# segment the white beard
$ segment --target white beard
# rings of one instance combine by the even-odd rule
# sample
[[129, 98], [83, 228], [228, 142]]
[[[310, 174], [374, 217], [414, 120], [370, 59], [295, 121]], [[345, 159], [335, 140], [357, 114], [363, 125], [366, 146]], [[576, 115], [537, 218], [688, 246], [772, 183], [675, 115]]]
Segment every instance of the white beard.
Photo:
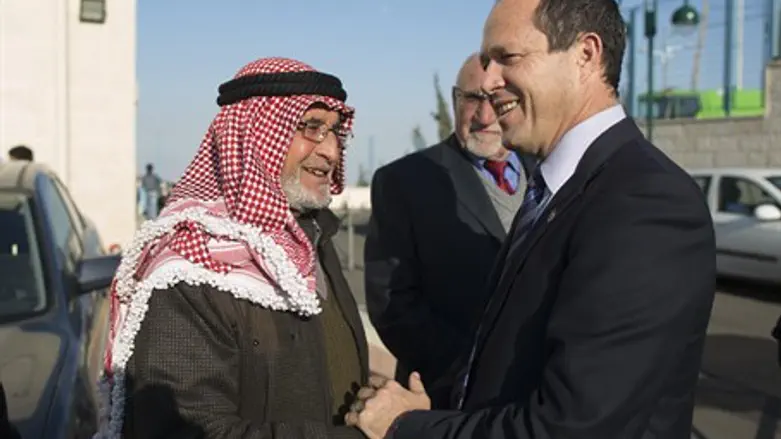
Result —
[[497, 140], [494, 142], [486, 142], [482, 140], [476, 135], [472, 134], [467, 137], [464, 147], [473, 154], [478, 157], [488, 159], [494, 158], [502, 155], [506, 148], [502, 145], [501, 140]]
[[319, 191], [313, 191], [306, 188], [301, 184], [300, 177], [302, 170], [300, 167], [297, 172], [282, 181], [282, 188], [285, 193], [291, 208], [298, 211], [303, 212], [322, 209], [328, 207], [333, 199], [330, 190], [330, 185], [322, 185]]

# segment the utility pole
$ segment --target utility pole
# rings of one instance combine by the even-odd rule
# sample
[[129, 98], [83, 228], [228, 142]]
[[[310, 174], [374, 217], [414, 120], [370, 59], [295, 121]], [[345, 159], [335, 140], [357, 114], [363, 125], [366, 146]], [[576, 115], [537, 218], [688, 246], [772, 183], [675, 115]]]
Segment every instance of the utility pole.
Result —
[[733, 56], [735, 21], [734, 22], [735, 12], [735, 0], [725, 0], [725, 23], [726, 21], [724, 48], [723, 92], [723, 108], [725, 116], [729, 117], [731, 115], [732, 103], [733, 73], [734, 65]]
[[369, 170], [369, 174], [371, 175], [374, 173], [375, 169], [374, 145], [374, 137], [370, 135], [368, 148]]
[[744, 33], [745, 11], [745, 0], [736, 0], [736, 36], [735, 40], [736, 50], [735, 66], [736, 72], [735, 81], [737, 91], [738, 90], [742, 89], [744, 70]]
[[355, 233], [354, 228], [353, 211], [352, 206], [347, 205], [347, 218], [348, 240], [348, 256], [347, 267], [349, 271], [353, 271], [355, 268], [355, 244], [354, 235]]
[[653, 132], [654, 116], [653, 112], [654, 80], [654, 39], [657, 33], [657, 18], [658, 0], [645, 0], [644, 3], [645, 18], [644, 23], [644, 33], [647, 40], [647, 81], [646, 104], [646, 137], [649, 141], [653, 141]]
[[709, 0], [702, 0], [701, 15], [701, 20], [698, 27], [698, 31], [696, 47], [693, 55], [693, 59], [691, 83], [691, 90], [696, 92], [699, 88], [701, 61], [702, 55], [706, 41], [709, 15]]
[[627, 112], [631, 117], [635, 117], [636, 113], [635, 109], [636, 95], [636, 46], [637, 12], [639, 8], [635, 7], [629, 11], [629, 20], [627, 25], [628, 41], [627, 53], [628, 57], [627, 67], [629, 80], [627, 88], [626, 105]]

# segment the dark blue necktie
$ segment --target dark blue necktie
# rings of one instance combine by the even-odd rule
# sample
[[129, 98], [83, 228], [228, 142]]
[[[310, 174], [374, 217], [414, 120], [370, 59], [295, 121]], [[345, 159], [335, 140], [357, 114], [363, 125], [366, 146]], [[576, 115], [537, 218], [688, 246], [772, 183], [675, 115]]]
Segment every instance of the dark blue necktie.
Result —
[[546, 185], [538, 164], [527, 182], [527, 186], [522, 204], [517, 214], [516, 226], [510, 237], [511, 243], [510, 251], [522, 243], [531, 229], [545, 204]]
[[[545, 207], [546, 196], [546, 185], [538, 164], [527, 182], [527, 186], [522, 204], [518, 212], [515, 227], [511, 235], [506, 239], [511, 239], [510, 248], [508, 255], [525, 239], [535, 222], [541, 210]], [[469, 359], [458, 397], [458, 408], [461, 409], [466, 393], [469, 377], [477, 346], [478, 337], [475, 335], [475, 342], [472, 347]], [[487, 310], [490, 306], [492, 301], [490, 299], [485, 309]], [[478, 328], [477, 334], [479, 334], [481, 328]]]

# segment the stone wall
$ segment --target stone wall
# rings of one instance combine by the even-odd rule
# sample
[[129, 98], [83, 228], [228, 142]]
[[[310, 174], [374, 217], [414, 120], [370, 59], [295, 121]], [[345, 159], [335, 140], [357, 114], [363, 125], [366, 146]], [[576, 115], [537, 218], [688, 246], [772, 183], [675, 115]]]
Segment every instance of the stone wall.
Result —
[[[766, 113], [764, 117], [747, 117], [701, 120], [677, 120], [655, 121], [653, 133], [653, 143], [684, 167], [689, 168], [718, 167], [781, 167], [781, 108], [781, 60], [773, 60], [766, 68]], [[639, 127], [644, 130], [644, 121], [638, 120]]]

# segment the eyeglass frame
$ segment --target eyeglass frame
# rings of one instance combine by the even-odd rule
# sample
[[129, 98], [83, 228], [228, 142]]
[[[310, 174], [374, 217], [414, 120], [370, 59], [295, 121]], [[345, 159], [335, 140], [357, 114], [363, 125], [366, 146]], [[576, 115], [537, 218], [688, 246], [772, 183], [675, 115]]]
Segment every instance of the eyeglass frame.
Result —
[[[327, 137], [329, 132], [333, 133], [341, 147], [345, 148], [347, 146], [347, 142], [353, 137], [352, 133], [344, 132], [341, 128], [343, 122], [341, 120], [330, 127], [326, 122], [316, 118], [311, 118], [311, 119], [299, 121], [296, 126], [296, 130], [301, 132], [304, 138], [317, 144], [322, 143]], [[312, 136], [306, 131], [309, 129], [317, 131], [317, 136]]]
[[455, 102], [465, 100], [469, 103], [473, 104], [476, 107], [478, 107], [488, 100], [489, 104], [491, 96], [481, 91], [477, 92], [472, 92], [466, 91], [456, 86], [453, 86], [451, 91], [453, 100]]

